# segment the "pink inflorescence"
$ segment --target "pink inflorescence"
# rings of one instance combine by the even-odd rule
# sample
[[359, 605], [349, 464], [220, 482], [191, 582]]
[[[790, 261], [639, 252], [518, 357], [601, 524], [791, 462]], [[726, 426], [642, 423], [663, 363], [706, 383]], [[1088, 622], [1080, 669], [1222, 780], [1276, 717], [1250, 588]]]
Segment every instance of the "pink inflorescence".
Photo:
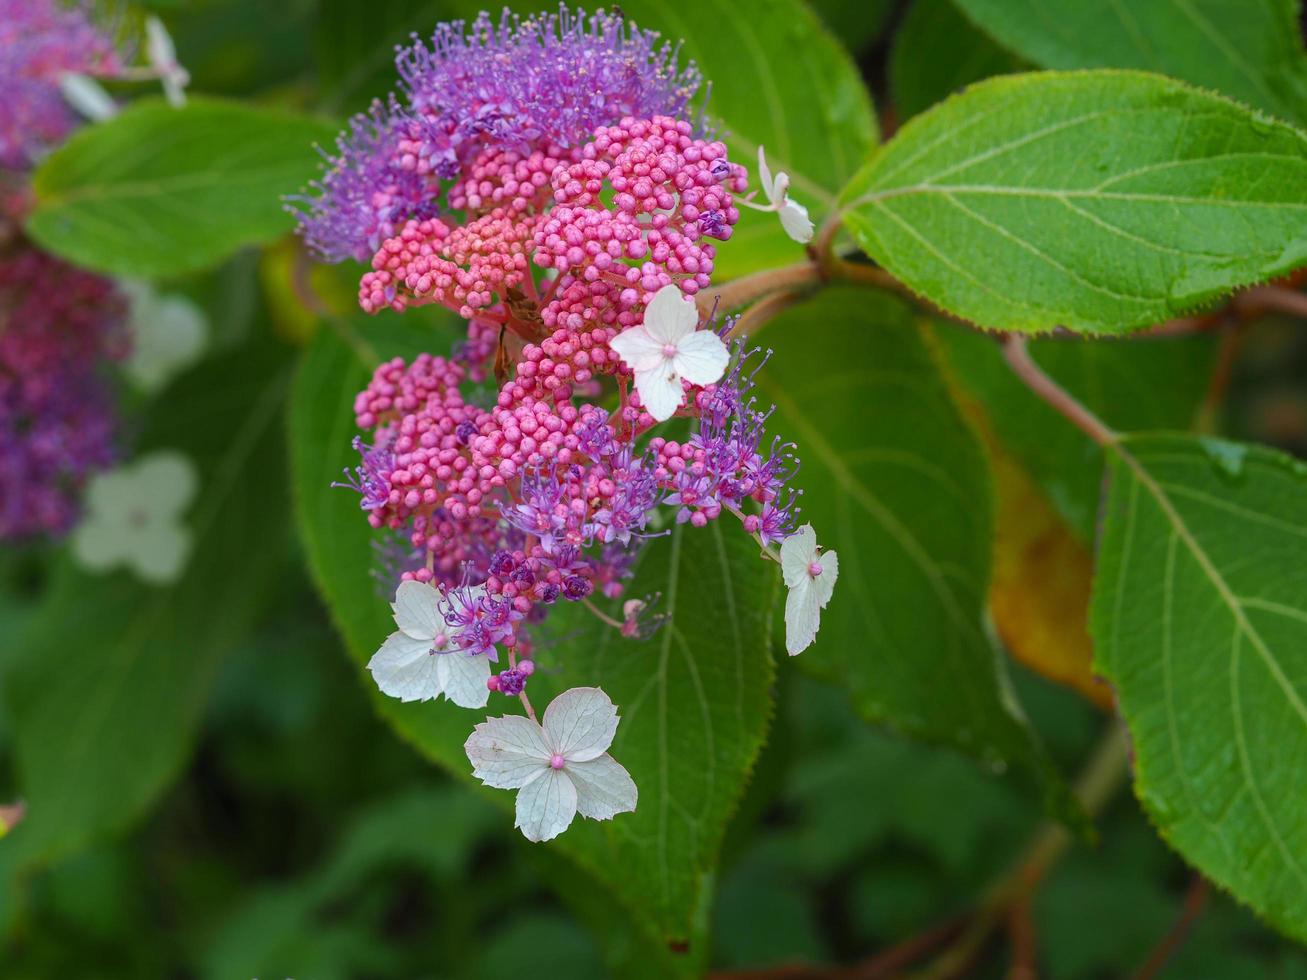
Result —
[[83, 5], [65, 5], [54, 0], [0, 0], [0, 167], [13, 170], [27, 169], [40, 153], [60, 142], [76, 126], [76, 118], [60, 92], [59, 78], [67, 72], [107, 76], [114, 75], [123, 67], [111, 41], [90, 19]]
[[125, 354], [124, 302], [109, 280], [74, 268], [21, 242], [0, 249], [0, 446], [0, 540], [56, 535], [68, 530], [78, 515], [81, 489], [91, 474], [115, 461], [116, 420], [110, 391], [102, 373], [104, 363]]
[[[562, 8], [556, 17], [442, 24], [429, 47], [418, 43], [398, 55], [405, 95], [355, 122], [300, 226], [306, 240], [327, 258], [371, 257], [359, 289], [360, 306], [371, 313], [439, 303], [469, 321], [468, 340], [447, 358], [427, 354], [384, 362], [355, 402], [360, 463], [347, 478], [372, 526], [403, 537], [388, 550], [390, 573], [438, 586], [455, 646], [495, 658], [500, 647], [511, 652], [509, 668], [492, 677], [491, 689], [518, 694], [532, 671], [528, 628], [558, 602], [620, 597], [640, 543], [659, 533], [654, 515], [665, 504], [669, 521], [701, 526], [729, 512], [765, 544], [792, 533], [798, 495], [787, 487], [798, 466], [790, 445], [764, 439], [768, 413], [757, 408], [750, 391], [761, 359], [739, 347], [727, 376], [707, 387], [687, 386], [682, 415], [698, 422], [683, 440], [649, 434], [656, 421], [642, 408], [631, 371], [609, 344], [620, 331], [640, 325], [655, 293], [671, 285], [690, 298], [710, 287], [718, 244], [729, 240], [740, 215], [733, 196], [747, 191], [747, 172], [684, 118], [699, 75], [676, 67], [674, 51], [611, 14], [583, 18]], [[627, 600], [622, 620], [607, 618], [627, 636], [646, 636], [662, 619], [642, 614], [653, 602]], [[499, 387], [492, 399], [475, 399], [470, 392], [494, 372]], [[711, 320], [700, 329], [728, 331]]]
[[[475, 161], [487, 152], [512, 152], [528, 159], [536, 153], [570, 154], [596, 130], [625, 116], [684, 115], [701, 82], [697, 69], [677, 67], [676, 49], [614, 14], [600, 12], [588, 17], [560, 5], [558, 14], [522, 18], [505, 9], [497, 21], [484, 13], [469, 25], [462, 21], [439, 24], [428, 44], [418, 40], [396, 54], [402, 92], [357, 118], [339, 139], [314, 196], [298, 199], [301, 234], [328, 261], [366, 260], [409, 219], [423, 220], [436, 215], [440, 182], [472, 180]], [[451, 208], [464, 209], [457, 184], [451, 194]]]

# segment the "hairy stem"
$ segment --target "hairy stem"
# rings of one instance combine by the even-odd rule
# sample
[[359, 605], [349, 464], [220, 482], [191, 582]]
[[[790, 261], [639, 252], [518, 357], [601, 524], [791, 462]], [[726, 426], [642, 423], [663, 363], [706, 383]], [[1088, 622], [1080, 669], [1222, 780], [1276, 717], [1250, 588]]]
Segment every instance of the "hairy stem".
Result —
[[785, 291], [770, 294], [748, 308], [738, 319], [725, 338], [728, 342], [737, 338], [745, 338], [754, 336], [772, 319], [802, 299], [802, 293], [797, 291]]
[[1133, 980], [1151, 980], [1160, 973], [1170, 958], [1188, 936], [1194, 923], [1203, 909], [1209, 892], [1207, 881], [1200, 874], [1195, 873], [1185, 894], [1181, 909], [1171, 927], [1140, 968], [1133, 976]]
[[1052, 407], [1084, 432], [1099, 445], [1105, 447], [1117, 441], [1117, 435], [1075, 398], [1048, 375], [1035, 363], [1029, 352], [1026, 337], [1019, 335], [1011, 335], [1004, 342], [1004, 356], [1015, 374], [1033, 391]]

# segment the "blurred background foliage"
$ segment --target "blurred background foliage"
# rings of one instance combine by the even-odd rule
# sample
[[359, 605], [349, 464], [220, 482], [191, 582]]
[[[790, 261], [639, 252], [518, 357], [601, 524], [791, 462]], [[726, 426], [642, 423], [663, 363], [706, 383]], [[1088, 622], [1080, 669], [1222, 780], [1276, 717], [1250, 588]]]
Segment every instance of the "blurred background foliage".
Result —
[[[125, 812], [121, 834], [54, 849], [37, 863], [0, 859], [0, 974], [6, 977], [394, 977], [625, 976], [653, 970], [624, 922], [584, 884], [555, 894], [573, 872], [550, 854], [526, 844], [501, 815], [426, 763], [381, 721], [312, 589], [292, 530], [278, 420], [267, 467], [247, 491], [271, 516], [266, 530], [239, 543], [268, 585], [241, 625], [193, 666], [207, 678], [190, 696], [200, 720], [194, 746], [176, 746], [163, 764], [170, 786], [142, 818]], [[1015, 858], [1039, 820], [1020, 792], [955, 755], [881, 734], [854, 717], [842, 693], [792, 671], [782, 671], [776, 724], [728, 836], [712, 911], [711, 968], [760, 978], [783, 963], [852, 964], [962, 913]], [[141, 5], [166, 17], [197, 91], [345, 115], [391, 87], [393, 43], [475, 5], [434, 0], [285, 0], [157, 0]], [[1075, 980], [1129, 975], [1168, 930], [1192, 884], [1192, 874], [1159, 840], [1125, 793], [1100, 819], [1098, 846], [1078, 844], [1042, 887], [1029, 910], [1040, 962], [1050, 976]], [[948, 0], [815, 0], [818, 13], [857, 57], [889, 128], [967, 82], [1022, 67], [1022, 61], [979, 33]], [[272, 373], [283, 372], [315, 324], [292, 294], [291, 275], [275, 251], [241, 254], [218, 270], [174, 283], [206, 307], [214, 334], [208, 372], [224, 353], [265, 358]], [[1272, 317], [1250, 330], [1222, 413], [1231, 434], [1307, 454], [1307, 334]], [[1162, 976], [1194, 979], [1307, 978], [1307, 956], [1222, 896], [1213, 895]], [[1071, 772], [1084, 760], [1104, 719], [1084, 698], [1018, 670], [1019, 695], [1059, 765]], [[63, 570], [61, 558], [30, 550], [0, 554], [0, 632], [7, 653]], [[46, 649], [45, 675], [64, 673], [70, 698], [84, 682], [76, 666], [96, 657], [97, 612], [72, 605], [67, 649]], [[1093, 485], [1049, 492], [1073, 530], [1084, 535], [1092, 523]], [[0, 713], [0, 801], [17, 796], [13, 746]], [[988, 383], [983, 357], [954, 357], [975, 338], [960, 336], [945, 351], [978, 391]], [[1004, 976], [1007, 956], [997, 948], [975, 966], [977, 976]], [[1041, 443], [1023, 447], [1035, 454], [1077, 451]], [[192, 374], [175, 381], [174, 394], [200, 384]], [[1037, 480], [1040, 459], [1024, 459]]]

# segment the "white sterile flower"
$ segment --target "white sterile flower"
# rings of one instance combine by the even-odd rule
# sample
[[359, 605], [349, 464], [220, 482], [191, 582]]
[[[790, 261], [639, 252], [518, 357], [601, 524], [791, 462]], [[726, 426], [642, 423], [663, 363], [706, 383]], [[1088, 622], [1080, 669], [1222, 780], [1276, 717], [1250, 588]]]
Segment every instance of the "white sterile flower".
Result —
[[207, 322], [201, 309], [189, 299], [181, 295], [157, 293], [150, 284], [142, 282], [121, 282], [121, 286], [131, 302], [128, 322], [131, 338], [131, 351], [123, 366], [124, 372], [133, 383], [146, 392], [158, 391], [175, 375], [200, 357], [207, 340]]
[[118, 105], [100, 83], [86, 75], [72, 72], [60, 75], [59, 80], [60, 91], [66, 101], [83, 117], [94, 122], [104, 122], [118, 113]]
[[147, 41], [146, 49], [149, 62], [154, 69], [163, 87], [168, 103], [177, 108], [184, 106], [186, 101], [184, 89], [190, 80], [189, 72], [177, 62], [175, 47], [171, 37], [161, 20], [155, 16], [148, 16], [145, 22]]
[[619, 720], [613, 703], [601, 688], [572, 688], [557, 696], [547, 708], [541, 725], [519, 714], [489, 719], [476, 727], [464, 746], [475, 776], [490, 787], [519, 790], [516, 807], [516, 824], [528, 840], [539, 842], [554, 838], [569, 826], [577, 812], [590, 819], [603, 820], [635, 809], [639, 793], [628, 772], [606, 752], [614, 737]]
[[682, 379], [701, 386], [714, 383], [722, 377], [730, 358], [726, 345], [713, 330], [697, 330], [699, 317], [695, 301], [683, 295], [677, 285], [669, 284], [658, 291], [646, 308], [642, 324], [626, 329], [609, 343], [635, 375], [635, 385], [646, 411], [659, 422], [670, 418], [685, 400]]
[[[431, 700], [442, 694], [460, 707], [478, 708], [486, 706], [490, 693], [486, 683], [491, 673], [488, 657], [481, 654], [469, 654], [452, 646], [449, 635], [452, 631], [440, 607], [442, 597], [434, 586], [409, 580], [400, 583], [392, 608], [398, 629], [388, 637], [367, 665], [382, 692], [405, 702]], [[467, 589], [469, 602], [485, 595], [484, 585]]]
[[783, 541], [780, 551], [783, 578], [788, 590], [785, 612], [786, 636], [786, 650], [792, 656], [799, 654], [813, 642], [819, 629], [820, 613], [830, 600], [838, 574], [838, 561], [836, 551], [820, 552], [814, 530], [810, 524], [806, 524], [795, 533]]
[[176, 580], [183, 570], [191, 548], [191, 533], [180, 518], [197, 492], [199, 481], [195, 466], [185, 455], [171, 451], [158, 451], [113, 471], [97, 475], [89, 482], [85, 496], [86, 514], [71, 538], [73, 554], [81, 564], [94, 571], [103, 571], [123, 564], [150, 583], [165, 584]]
[[765, 159], [764, 149], [761, 145], [758, 152], [759, 174], [765, 196], [769, 203], [769, 207], [754, 206], [762, 210], [772, 210], [778, 213], [784, 230], [792, 239], [801, 244], [810, 243], [814, 233], [814, 226], [808, 215], [806, 207], [790, 198], [788, 194], [790, 179], [786, 172], [779, 172], [773, 177]]

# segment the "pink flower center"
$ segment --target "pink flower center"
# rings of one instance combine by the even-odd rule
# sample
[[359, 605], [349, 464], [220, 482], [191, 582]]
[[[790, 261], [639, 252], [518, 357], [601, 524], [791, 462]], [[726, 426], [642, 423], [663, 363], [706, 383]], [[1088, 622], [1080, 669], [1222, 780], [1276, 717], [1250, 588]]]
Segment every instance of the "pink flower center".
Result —
[[550, 767], [555, 770], [561, 770], [565, 764], [565, 758], [560, 754], [554, 754], [550, 759]]
[[665, 357], [669, 359], [674, 358], [678, 351], [677, 345], [668, 343], [664, 345], [662, 350]]
[[808, 572], [811, 577], [816, 578], [821, 574], [823, 570], [821, 565], [819, 562], [813, 561], [808, 566]]

